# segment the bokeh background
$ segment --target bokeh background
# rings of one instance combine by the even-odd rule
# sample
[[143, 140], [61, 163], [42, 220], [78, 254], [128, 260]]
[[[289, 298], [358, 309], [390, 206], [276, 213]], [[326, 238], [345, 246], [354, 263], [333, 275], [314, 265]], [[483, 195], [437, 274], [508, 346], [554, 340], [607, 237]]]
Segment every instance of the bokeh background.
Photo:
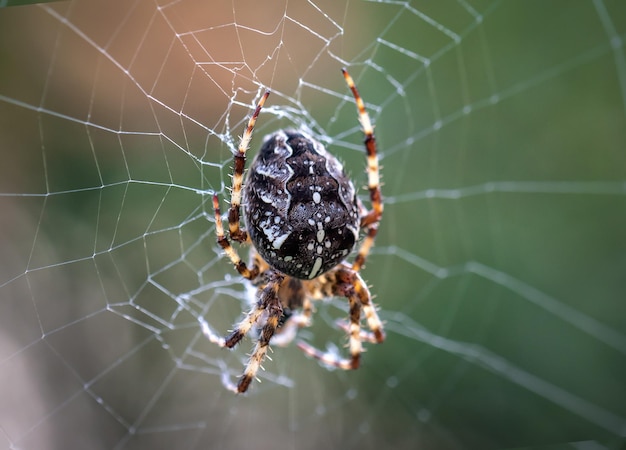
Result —
[[[0, 448], [377, 448], [472, 449], [543, 447], [585, 449], [622, 448], [626, 434], [626, 87], [626, 4], [618, 1], [490, 1], [482, 0], [382, 2], [133, 1], [56, 2], [0, 8]], [[376, 247], [363, 272], [387, 325], [387, 342], [368, 347], [360, 370], [349, 373], [327, 370], [292, 346], [276, 349], [247, 396], [233, 396], [222, 384], [235, 381], [253, 344], [248, 338], [233, 353], [211, 345], [202, 330], [224, 335], [247, 308], [249, 292], [215, 246], [210, 198], [213, 191], [227, 197], [231, 155], [255, 102], [267, 87], [273, 91], [258, 122], [250, 152], [257, 150], [263, 135], [285, 127], [307, 128], [345, 162], [357, 185], [365, 185], [364, 156], [354, 105], [339, 71], [345, 65], [353, 75], [375, 123], [383, 171], [386, 208]], [[345, 302], [336, 299], [318, 307], [313, 328], [301, 332], [298, 338], [344, 352], [345, 337], [332, 324], [347, 313]]]

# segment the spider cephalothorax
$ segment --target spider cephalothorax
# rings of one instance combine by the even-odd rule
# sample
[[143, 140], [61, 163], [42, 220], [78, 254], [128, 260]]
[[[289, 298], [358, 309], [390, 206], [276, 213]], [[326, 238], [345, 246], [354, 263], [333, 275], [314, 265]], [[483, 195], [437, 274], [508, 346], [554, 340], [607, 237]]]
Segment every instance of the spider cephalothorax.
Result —
[[[257, 288], [257, 299], [251, 310], [227, 338], [211, 339], [221, 345], [232, 349], [253, 327], [259, 330], [258, 340], [243, 374], [234, 390], [238, 392], [245, 392], [258, 371], [271, 341], [284, 344], [292, 340], [298, 327], [309, 326], [313, 309], [312, 302], [334, 296], [346, 297], [349, 303], [349, 322], [339, 324], [349, 335], [350, 358], [342, 358], [321, 351], [304, 342], [298, 342], [298, 346], [307, 354], [329, 365], [346, 370], [359, 368], [363, 341], [379, 343], [384, 340], [383, 328], [367, 286], [359, 274], [376, 236], [383, 208], [380, 190], [378, 162], [372, 124], [352, 79], [344, 68], [343, 74], [354, 96], [364, 134], [367, 154], [368, 187], [372, 210], [367, 210], [358, 199], [353, 184], [345, 174], [339, 161], [318, 142], [304, 132], [291, 130], [279, 131], [267, 137], [250, 168], [244, 188], [243, 178], [247, 150], [256, 120], [269, 94], [264, 94], [249, 122], [234, 158], [233, 182], [228, 219], [230, 239], [242, 243], [252, 243], [250, 266], [243, 262], [225, 234], [217, 195], [213, 196], [217, 241], [240, 274]], [[352, 263], [345, 260], [356, 244], [361, 229], [365, 230], [365, 236]], [[243, 191], [245, 229], [240, 228], [240, 211]], [[361, 331], [361, 311], [365, 316], [370, 332]]]

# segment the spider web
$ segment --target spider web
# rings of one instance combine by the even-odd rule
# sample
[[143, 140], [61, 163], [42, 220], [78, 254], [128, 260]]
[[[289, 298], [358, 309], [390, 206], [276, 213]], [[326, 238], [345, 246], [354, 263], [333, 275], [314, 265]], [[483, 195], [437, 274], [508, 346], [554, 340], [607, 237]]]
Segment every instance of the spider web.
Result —
[[[439, 2], [260, 2], [140, 1], [77, 1], [0, 9], [3, 68], [0, 72], [0, 237], [0, 441], [2, 448], [411, 448], [445, 449], [544, 446], [584, 449], [620, 448], [626, 434], [626, 307], [626, 80], [624, 3], [606, 0], [566, 2], [456, 0]], [[273, 90], [254, 131], [251, 153], [257, 149], [263, 135], [285, 127], [306, 128], [346, 163], [357, 185], [365, 184], [365, 157], [354, 105], [339, 71], [345, 65], [353, 75], [376, 127], [384, 180], [385, 214], [373, 254], [364, 270], [388, 333], [384, 345], [368, 345], [360, 370], [348, 373], [324, 368], [294, 347], [276, 347], [247, 395], [237, 397], [223, 388], [240, 374], [253, 343], [247, 338], [234, 352], [216, 347], [205, 335], [224, 335], [248, 307], [250, 293], [215, 245], [211, 201], [212, 191], [227, 199], [232, 152], [255, 103], [266, 88]], [[298, 337], [330, 351], [345, 352], [346, 336], [333, 325], [348, 312], [344, 301], [333, 300], [317, 307], [313, 326]]]

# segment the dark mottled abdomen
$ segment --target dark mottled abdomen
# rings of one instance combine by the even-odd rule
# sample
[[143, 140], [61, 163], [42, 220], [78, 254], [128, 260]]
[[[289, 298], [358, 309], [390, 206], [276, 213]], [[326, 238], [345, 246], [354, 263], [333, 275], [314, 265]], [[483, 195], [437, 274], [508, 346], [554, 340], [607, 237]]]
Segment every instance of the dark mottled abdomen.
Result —
[[339, 264], [352, 250], [358, 238], [360, 218], [354, 186], [344, 173], [341, 164], [320, 143], [303, 133], [288, 130], [278, 132], [268, 137], [250, 167], [244, 188], [244, 216], [247, 230], [257, 251], [268, 264], [287, 275], [303, 279], [312, 279]]

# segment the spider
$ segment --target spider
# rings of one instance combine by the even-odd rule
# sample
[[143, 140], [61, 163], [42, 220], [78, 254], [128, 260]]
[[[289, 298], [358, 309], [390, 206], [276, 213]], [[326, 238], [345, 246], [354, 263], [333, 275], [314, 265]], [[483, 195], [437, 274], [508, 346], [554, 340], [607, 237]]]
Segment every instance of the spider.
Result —
[[[357, 197], [355, 188], [337, 159], [325, 150], [323, 145], [302, 131], [282, 130], [265, 137], [261, 150], [252, 163], [243, 185], [246, 155], [256, 121], [270, 92], [264, 93], [247, 125], [234, 158], [230, 207], [228, 211], [228, 228], [230, 239], [225, 234], [217, 193], [212, 198], [214, 211], [217, 242], [240, 274], [257, 289], [256, 303], [229, 335], [216, 341], [220, 346], [234, 348], [252, 328], [259, 330], [255, 347], [234, 391], [240, 393], [246, 391], [259, 370], [271, 343], [286, 344], [294, 338], [297, 328], [311, 325], [313, 301], [335, 296], [346, 297], [349, 304], [349, 322], [338, 323], [348, 335], [350, 356], [346, 358], [323, 352], [305, 342], [298, 342], [298, 346], [306, 354], [330, 366], [345, 370], [358, 369], [363, 342], [380, 343], [385, 339], [382, 323], [379, 318], [368, 288], [359, 273], [374, 242], [383, 210], [379, 178], [379, 167], [373, 127], [353, 80], [346, 70], [342, 69], [344, 78], [354, 97], [365, 138], [369, 195], [372, 209], [368, 211]], [[252, 244], [249, 265], [242, 261], [230, 241]], [[366, 232], [352, 264], [345, 259], [358, 242], [361, 228]], [[370, 332], [361, 331], [361, 311], [363, 311]], [[245, 229], [240, 226], [240, 209], [243, 204]]]

